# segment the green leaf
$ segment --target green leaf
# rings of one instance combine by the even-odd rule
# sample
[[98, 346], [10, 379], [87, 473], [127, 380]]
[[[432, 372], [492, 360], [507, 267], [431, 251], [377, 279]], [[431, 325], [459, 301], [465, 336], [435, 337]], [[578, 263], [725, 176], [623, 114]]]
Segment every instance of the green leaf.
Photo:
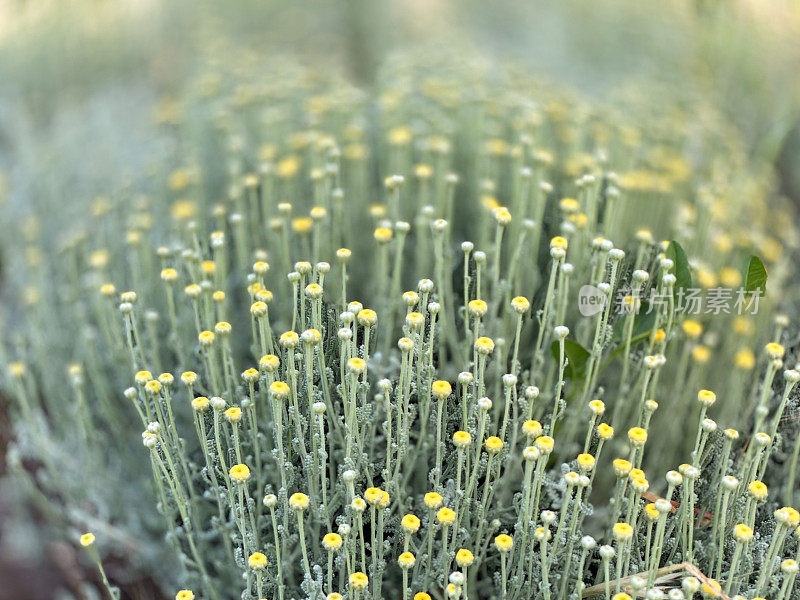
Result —
[[761, 296], [766, 295], [767, 272], [763, 262], [756, 255], [751, 255], [747, 267], [744, 278], [744, 290], [750, 292], [758, 290]]
[[[564, 341], [564, 350], [568, 363], [565, 373], [565, 377], [575, 380], [582, 379], [585, 374], [586, 364], [591, 354], [578, 343], [568, 339]], [[559, 359], [559, 341], [554, 341], [551, 345], [551, 353], [557, 362]]]
[[674, 264], [673, 271], [676, 278], [676, 283], [674, 287], [674, 293], [677, 293], [679, 289], [688, 289], [693, 287], [691, 271], [686, 253], [677, 241], [671, 240], [666, 252], [666, 257], [672, 260]]

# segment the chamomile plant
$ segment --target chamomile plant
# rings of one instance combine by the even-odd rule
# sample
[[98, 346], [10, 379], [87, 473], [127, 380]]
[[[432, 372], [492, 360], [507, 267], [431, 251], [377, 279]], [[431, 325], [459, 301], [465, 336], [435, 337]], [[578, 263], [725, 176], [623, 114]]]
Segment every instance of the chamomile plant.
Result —
[[60, 236], [42, 235], [42, 215], [32, 214], [18, 224], [25, 240], [9, 254], [19, 302], [6, 312], [1, 358], [15, 436], [8, 467], [60, 536], [87, 546], [109, 596], [126, 582], [108, 577], [102, 561], [121, 558], [134, 568], [150, 568], [166, 593], [179, 599], [521, 599], [746, 597], [795, 598], [799, 531], [796, 329], [778, 310], [784, 283], [793, 275], [796, 228], [758, 157], [746, 156], [737, 134], [709, 110], [656, 109], [632, 95], [601, 106], [532, 80], [520, 70], [402, 55], [387, 61], [375, 90], [355, 89], [332, 74], [258, 63], [232, 72], [211, 61], [180, 97], [163, 101], [156, 118], [172, 148], [169, 157], [133, 179], [102, 190], [79, 221], [60, 225]]

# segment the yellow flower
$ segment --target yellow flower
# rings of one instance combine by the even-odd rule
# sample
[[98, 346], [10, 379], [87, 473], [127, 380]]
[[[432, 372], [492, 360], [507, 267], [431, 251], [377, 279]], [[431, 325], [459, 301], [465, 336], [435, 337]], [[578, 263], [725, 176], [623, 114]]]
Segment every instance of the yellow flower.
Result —
[[630, 540], [633, 535], [633, 528], [630, 524], [621, 522], [614, 524], [612, 532], [615, 539], [619, 542], [624, 542]]
[[645, 510], [644, 508], [646, 518], [651, 521], [656, 521], [660, 514], [656, 508], [655, 503], [652, 502], [645, 505]]
[[716, 400], [716, 394], [712, 391], [703, 389], [699, 391], [697, 397], [699, 402], [704, 406], [709, 407], [713, 405]]
[[440, 507], [443, 501], [443, 497], [436, 492], [427, 492], [424, 497], [424, 502], [426, 506], [430, 509], [436, 509]]
[[296, 347], [299, 343], [299, 335], [294, 331], [288, 331], [280, 335], [280, 344], [287, 349], [291, 349]]
[[310, 217], [297, 217], [292, 220], [292, 231], [299, 234], [303, 235], [311, 231], [312, 227], [314, 227], [314, 220]]
[[734, 332], [740, 335], [749, 336], [753, 334], [755, 327], [753, 321], [746, 316], [740, 315], [735, 318], [733, 322], [733, 328]]
[[380, 244], [385, 244], [391, 241], [393, 234], [392, 230], [386, 227], [379, 227], [374, 230], [373, 236], [376, 241]]
[[774, 512], [776, 519], [780, 525], [792, 528], [796, 527], [800, 522], [800, 512], [791, 507], [783, 507]]
[[475, 342], [474, 346], [476, 351], [480, 354], [487, 355], [492, 353], [494, 349], [494, 343], [492, 339], [487, 337], [479, 337]]
[[290, 388], [288, 384], [282, 381], [276, 381], [271, 384], [269, 389], [271, 394], [278, 400], [286, 399], [290, 392]]
[[632, 467], [631, 463], [627, 459], [616, 458], [612, 463], [615, 473], [620, 478], [628, 476], [631, 471]]
[[404, 516], [401, 521], [401, 525], [404, 530], [408, 533], [416, 533], [419, 529], [421, 524], [419, 518], [415, 515], [410, 513]]
[[113, 297], [116, 293], [116, 289], [114, 285], [109, 283], [105, 283], [100, 288], [100, 293], [107, 297]]
[[526, 313], [530, 308], [530, 303], [526, 297], [522, 296], [516, 296], [511, 301], [511, 308], [520, 315]]
[[577, 212], [580, 208], [580, 204], [576, 199], [572, 198], [562, 198], [559, 203], [559, 206], [561, 210], [567, 213], [573, 213]]
[[751, 370], [755, 367], [756, 359], [754, 354], [749, 348], [742, 348], [734, 355], [734, 362], [736, 367], [743, 370]]
[[505, 534], [501, 534], [495, 537], [494, 542], [497, 549], [501, 552], [508, 552], [512, 549], [513, 545], [513, 539], [511, 535]]
[[699, 322], [692, 320], [687, 320], [682, 323], [682, 328], [687, 337], [691, 339], [697, 339], [701, 335], [703, 330], [703, 326]]
[[268, 307], [266, 303], [262, 301], [257, 301], [252, 303], [250, 309], [251, 314], [256, 318], [260, 318], [266, 315], [268, 310]]
[[413, 134], [410, 128], [405, 126], [392, 128], [388, 133], [388, 140], [391, 146], [405, 146], [410, 142]]
[[738, 287], [742, 282], [741, 274], [738, 270], [732, 267], [723, 267], [718, 274], [722, 285], [731, 288]]
[[463, 568], [468, 567], [472, 565], [474, 561], [474, 556], [472, 552], [467, 549], [461, 548], [456, 552], [455, 560], [459, 567]]
[[537, 449], [543, 454], [549, 454], [553, 451], [554, 447], [554, 441], [552, 437], [548, 436], [539, 436], [534, 442]]
[[721, 596], [722, 589], [720, 585], [717, 581], [713, 579], [709, 579], [701, 585], [701, 595], [708, 598], [715, 598]]
[[359, 310], [356, 317], [359, 323], [364, 327], [369, 327], [374, 326], [377, 322], [378, 316], [376, 312], [371, 309], [365, 308], [360, 310]]
[[433, 174], [433, 168], [427, 164], [421, 163], [414, 166], [414, 175], [421, 179], [429, 179]]
[[443, 507], [437, 511], [436, 515], [439, 522], [444, 526], [452, 524], [455, 520], [456, 516], [456, 512], [449, 508]]
[[456, 431], [453, 435], [453, 443], [459, 448], [464, 448], [468, 447], [471, 443], [471, 436], [468, 432], [464, 431]]
[[471, 316], [476, 317], [483, 317], [486, 313], [488, 309], [487, 303], [483, 300], [479, 299], [474, 299], [476, 300], [471, 300], [468, 304], [468, 309]]
[[438, 380], [431, 383], [431, 389], [434, 396], [439, 400], [443, 400], [450, 396], [452, 392], [451, 384], [448, 381]]
[[229, 475], [232, 480], [237, 483], [244, 483], [248, 481], [251, 475], [250, 470], [248, 466], [244, 464], [237, 464], [230, 468]]
[[234, 423], [240, 423], [242, 416], [241, 408], [237, 407], [230, 407], [223, 413], [229, 422]]
[[355, 572], [350, 575], [350, 586], [355, 590], [362, 590], [366, 588], [369, 582], [368, 576], [362, 572]]
[[647, 440], [647, 431], [640, 427], [634, 427], [628, 430], [628, 437], [632, 445], [636, 446], [640, 446], [644, 444]]
[[171, 207], [171, 214], [174, 219], [180, 221], [191, 219], [197, 215], [197, 206], [195, 202], [188, 200], [176, 200]]
[[767, 500], [768, 492], [768, 488], [762, 481], [756, 480], [751, 482], [748, 486], [748, 490], [751, 496], [755, 499], [759, 501]]
[[503, 441], [499, 437], [495, 436], [491, 436], [486, 439], [485, 446], [487, 450], [490, 454], [496, 454], [502, 450], [504, 446]]
[[363, 374], [366, 368], [366, 362], [363, 358], [356, 357], [352, 358], [347, 361], [347, 368], [349, 372], [355, 375], [359, 375]]
[[185, 294], [189, 297], [193, 299], [197, 298], [202, 292], [202, 288], [197, 284], [193, 283], [186, 286], [184, 289]]
[[593, 414], [599, 416], [603, 414], [605, 410], [605, 405], [602, 400], [596, 399], [589, 402], [589, 408]]
[[152, 374], [148, 371], [142, 370], [144, 371], [139, 371], [135, 374], [134, 378], [136, 383], [140, 385], [144, 385], [153, 379]]
[[191, 405], [194, 410], [200, 412], [207, 410], [210, 404], [209, 398], [202, 396], [199, 397], [195, 398], [191, 401]]
[[279, 178], [290, 178], [297, 174], [300, 167], [300, 159], [294, 155], [289, 155], [278, 162], [276, 166], [276, 173]]
[[337, 258], [341, 260], [342, 261], [346, 261], [352, 254], [351, 250], [346, 248], [341, 248], [337, 250], [336, 254]]
[[774, 342], [766, 344], [765, 349], [769, 357], [773, 360], [783, 358], [785, 350], [782, 345]]
[[504, 227], [510, 224], [512, 220], [512, 216], [509, 210], [505, 207], [499, 207], [494, 214], [495, 219], [500, 226]]
[[367, 502], [372, 505], [378, 505], [381, 501], [383, 497], [384, 492], [380, 488], [374, 487], [370, 487], [365, 490], [364, 495]]
[[398, 558], [398, 563], [401, 568], [406, 569], [410, 568], [414, 566], [416, 560], [414, 555], [410, 552], [407, 551], [400, 554]]
[[704, 364], [708, 362], [711, 356], [711, 350], [706, 346], [702, 345], [698, 345], [693, 349], [692, 353], [692, 357], [695, 362], [699, 363]]
[[629, 473], [628, 476], [632, 481], [641, 480], [645, 479], [645, 474], [643, 470], [636, 468], [632, 468]]
[[532, 438], [536, 438], [540, 436], [543, 430], [542, 426], [538, 421], [532, 420], [528, 420], [523, 423], [522, 428], [527, 437]]
[[509, 150], [509, 146], [508, 142], [500, 138], [493, 138], [486, 141], [486, 149], [489, 154], [497, 155], [498, 156], [507, 154]]
[[336, 551], [342, 546], [343, 542], [342, 537], [337, 533], [331, 532], [324, 535], [322, 540], [322, 544], [324, 548], [330, 551]]
[[206, 260], [201, 262], [201, 269], [205, 275], [212, 275], [216, 270], [216, 263], [210, 260]]
[[614, 431], [613, 427], [605, 423], [601, 423], [597, 426], [596, 430], [599, 437], [604, 440], [607, 440], [613, 437]]
[[94, 544], [96, 538], [95, 538], [94, 534], [90, 533], [84, 533], [80, 538], [80, 544], [84, 547], [88, 547]]
[[271, 373], [275, 372], [278, 368], [280, 363], [279, 359], [276, 355], [268, 354], [261, 357], [259, 361], [259, 368], [266, 372]]
[[289, 504], [292, 509], [297, 511], [301, 511], [305, 510], [308, 506], [309, 502], [309, 498], [306, 494], [298, 492], [293, 494], [289, 499]]
[[267, 558], [264, 554], [259, 552], [255, 552], [248, 557], [248, 563], [251, 569], [256, 570], [263, 570], [267, 565]]
[[583, 453], [578, 455], [577, 462], [582, 471], [589, 471], [594, 467], [595, 463], [595, 459], [593, 455], [587, 453]]
[[183, 384], [188, 386], [192, 385], [196, 382], [198, 377], [196, 373], [192, 371], [186, 371], [181, 374], [181, 380]]

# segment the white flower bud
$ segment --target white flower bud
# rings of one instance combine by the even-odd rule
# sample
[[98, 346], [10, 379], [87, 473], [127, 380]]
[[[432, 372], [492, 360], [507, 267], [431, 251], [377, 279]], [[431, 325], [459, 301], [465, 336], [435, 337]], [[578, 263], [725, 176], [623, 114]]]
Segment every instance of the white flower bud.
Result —
[[593, 550], [596, 546], [596, 540], [592, 536], [586, 535], [581, 538], [580, 543], [582, 548], [588, 551]]
[[540, 515], [542, 521], [545, 526], [548, 526], [554, 522], [557, 518], [556, 514], [552, 511], [548, 510], [543, 510]]
[[617, 248], [613, 248], [613, 249], [609, 251], [609, 259], [615, 262], [618, 262], [624, 259], [626, 253], [622, 250]]

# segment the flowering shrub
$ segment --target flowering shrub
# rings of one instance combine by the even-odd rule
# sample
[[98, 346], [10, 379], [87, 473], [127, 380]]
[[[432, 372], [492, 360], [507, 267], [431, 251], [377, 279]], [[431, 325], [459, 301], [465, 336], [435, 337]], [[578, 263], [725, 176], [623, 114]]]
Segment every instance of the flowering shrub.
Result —
[[[334, 77], [289, 68], [231, 73], [210, 66], [180, 100], [165, 101], [156, 117], [175, 146], [174, 160], [99, 198], [57, 252], [32, 219], [24, 225], [25, 251], [12, 254], [23, 308], [7, 316], [26, 325], [2, 347], [16, 440], [8, 465], [36, 501], [64, 507], [50, 519], [86, 547], [111, 598], [126, 582], [107, 578], [103, 557], [122, 556], [134, 568], [150, 568], [177, 599], [500, 598], [756, 597], [795, 598], [800, 514], [795, 510], [798, 451], [794, 333], [775, 307], [789, 274], [796, 229], [757, 159], [745, 159], [739, 139], [707, 111], [653, 113], [632, 97], [613, 107], [591, 106], [514, 71], [485, 73], [478, 65], [414, 67], [403, 57], [391, 61], [374, 93], [353, 89]], [[687, 314], [686, 299], [692, 289], [709, 299], [723, 289], [747, 292], [748, 301]], [[591, 315], [584, 312], [584, 284], [599, 298]]]

